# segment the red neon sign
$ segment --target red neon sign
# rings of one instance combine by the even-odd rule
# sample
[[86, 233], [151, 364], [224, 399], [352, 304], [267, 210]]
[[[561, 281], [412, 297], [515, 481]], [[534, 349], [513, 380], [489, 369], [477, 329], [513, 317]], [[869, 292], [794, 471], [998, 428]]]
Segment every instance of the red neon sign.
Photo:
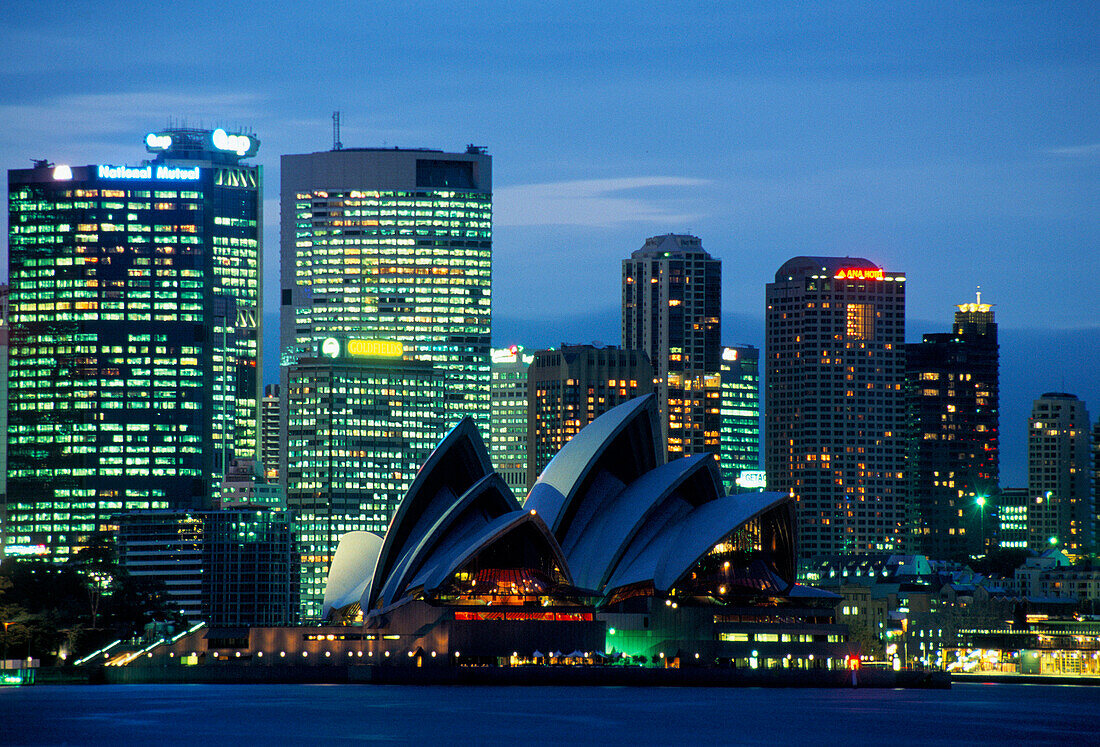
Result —
[[539, 621], [592, 621], [593, 617], [591, 613], [535, 612], [515, 612], [499, 610], [500, 611], [455, 611], [455, 620], [464, 621], [508, 620]]
[[881, 280], [885, 279], [883, 270], [879, 269], [847, 268], [842, 268], [834, 275], [834, 279]]

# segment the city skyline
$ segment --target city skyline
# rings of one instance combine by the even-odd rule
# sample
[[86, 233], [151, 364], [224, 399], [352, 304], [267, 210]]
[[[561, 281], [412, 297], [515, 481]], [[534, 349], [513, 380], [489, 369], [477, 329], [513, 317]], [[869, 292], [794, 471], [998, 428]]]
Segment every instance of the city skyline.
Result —
[[[494, 345], [617, 341], [617, 263], [646, 236], [670, 231], [697, 234], [725, 265], [723, 343], [763, 344], [762, 288], [776, 265], [796, 254], [867, 256], [880, 265], [905, 268], [911, 284], [906, 339], [942, 328], [952, 305], [969, 300], [977, 284], [997, 309], [1003, 343], [1003, 484], [1023, 485], [1026, 419], [1031, 400], [1046, 390], [1069, 390], [1092, 404], [1100, 382], [1084, 351], [1096, 348], [1100, 295], [1071, 277], [1097, 269], [1099, 142], [1096, 87], [1098, 9], [1085, 3], [1047, 8], [973, 2], [928, 14], [863, 4], [722, 12], [694, 4], [649, 12], [576, 13], [577, 6], [521, 11], [489, 3], [477, 12], [392, 8], [383, 23], [274, 4], [255, 31], [272, 53], [256, 62], [251, 44], [239, 48], [184, 31], [200, 15], [213, 25], [240, 20], [214, 4], [190, 9], [97, 8], [46, 3], [2, 28], [0, 159], [14, 169], [42, 156], [58, 162], [133, 163], [133, 135], [162, 128], [167, 117], [251, 127], [265, 142], [257, 163], [265, 167], [266, 310], [277, 310], [279, 155], [331, 148], [331, 111], [342, 110], [344, 145], [461, 148], [467, 141], [488, 147], [496, 162]], [[103, 45], [128, 28], [132, 44]], [[273, 363], [271, 323], [266, 324], [266, 360]], [[572, 302], [560, 312], [558, 289], [565, 287]], [[410, 53], [432, 64], [408, 66]], [[1039, 343], [1010, 349], [1013, 338]], [[49, 56], [29, 53], [43, 44]]]

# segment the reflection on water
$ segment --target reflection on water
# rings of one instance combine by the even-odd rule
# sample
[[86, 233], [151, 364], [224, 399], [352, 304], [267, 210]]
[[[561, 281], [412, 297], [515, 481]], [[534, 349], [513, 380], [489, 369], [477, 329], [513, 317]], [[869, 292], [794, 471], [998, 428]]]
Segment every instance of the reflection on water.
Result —
[[114, 747], [151, 744], [204, 744], [398, 742], [472, 742], [648, 744], [657, 743], [821, 744], [1028, 743], [1087, 743], [1096, 738], [1100, 687], [960, 684], [949, 691], [702, 688], [409, 687], [357, 685], [294, 685], [40, 686], [0, 690], [0, 744], [110, 744]]

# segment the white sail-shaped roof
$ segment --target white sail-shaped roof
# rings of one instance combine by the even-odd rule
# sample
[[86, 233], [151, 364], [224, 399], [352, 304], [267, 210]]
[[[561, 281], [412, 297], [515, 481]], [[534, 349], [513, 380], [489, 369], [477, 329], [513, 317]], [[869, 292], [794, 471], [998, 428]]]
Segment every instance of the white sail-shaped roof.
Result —
[[372, 532], [356, 531], [347, 533], [340, 537], [338, 546], [331, 562], [327, 578], [323, 602], [322, 617], [327, 619], [332, 610], [337, 610], [359, 602], [367, 593], [367, 587], [371, 582], [384, 538]]

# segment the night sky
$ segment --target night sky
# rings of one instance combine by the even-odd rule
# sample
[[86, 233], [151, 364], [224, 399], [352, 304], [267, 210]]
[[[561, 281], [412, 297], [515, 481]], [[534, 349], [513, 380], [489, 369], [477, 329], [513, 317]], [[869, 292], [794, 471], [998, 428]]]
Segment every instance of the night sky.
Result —
[[[469, 143], [487, 146], [494, 159], [494, 340], [497, 344], [618, 343], [619, 262], [650, 234], [694, 232], [723, 264], [724, 339], [729, 342], [763, 343], [764, 285], [787, 258], [800, 254], [863, 256], [909, 277], [907, 336], [950, 329], [953, 304], [972, 300], [977, 285], [995, 306], [1002, 333], [1002, 485], [1023, 485], [1026, 418], [1032, 398], [1047, 390], [1078, 393], [1100, 416], [1100, 258], [1100, 3], [954, 3], [937, 6], [885, 3], [673, 3], [616, 10], [589, 3], [482, 3], [10, 2], [0, 17], [0, 164], [21, 169], [38, 157], [61, 163], [136, 163], [145, 157], [142, 135], [169, 123], [252, 129], [263, 141], [257, 161], [265, 166], [265, 295], [271, 320], [277, 299], [279, 154], [330, 149], [332, 111], [341, 110], [343, 145], [462, 149]], [[267, 378], [272, 379], [277, 325], [268, 324]]]

